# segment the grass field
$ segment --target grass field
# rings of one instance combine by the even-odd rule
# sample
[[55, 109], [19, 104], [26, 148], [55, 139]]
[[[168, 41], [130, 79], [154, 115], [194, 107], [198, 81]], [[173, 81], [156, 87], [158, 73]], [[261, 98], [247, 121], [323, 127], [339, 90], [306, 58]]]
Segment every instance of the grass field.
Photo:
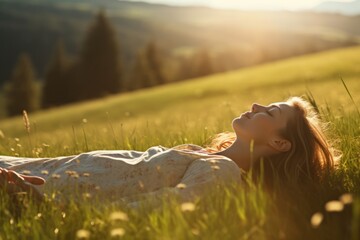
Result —
[[[68, 155], [96, 149], [130, 149], [143, 150], [158, 144], [169, 147], [185, 143], [206, 145], [215, 133], [231, 130], [231, 119], [248, 110], [252, 102], [266, 104], [284, 100], [290, 96], [312, 94], [320, 108], [322, 118], [330, 122], [328, 135], [336, 141], [336, 146], [343, 154], [340, 168], [325, 185], [314, 187], [313, 191], [290, 190], [286, 195], [267, 194], [254, 184], [247, 190], [234, 186], [227, 189], [219, 189], [197, 202], [193, 211], [183, 211], [178, 202], [165, 203], [162, 209], [145, 208], [137, 211], [108, 203], [94, 204], [85, 197], [81, 204], [73, 202], [62, 209], [50, 198], [39, 206], [27, 203], [15, 212], [10, 210], [15, 207], [6, 196], [1, 196], [0, 239], [74, 239], [77, 235], [92, 239], [121, 237], [125, 239], [327, 239], [360, 239], [360, 164], [360, 116], [357, 109], [360, 105], [360, 47], [353, 47], [295, 58], [179, 83], [54, 109], [29, 115], [31, 125], [30, 134], [25, 130], [22, 117], [7, 119], [0, 122], [0, 155], [43, 156]], [[328, 201], [338, 199], [343, 193], [352, 193], [352, 203], [346, 204], [342, 211], [328, 212], [324, 207]], [[317, 227], [312, 226], [310, 220], [315, 212], [322, 212], [323, 222]], [[114, 220], [112, 212], [118, 212], [122, 218]], [[342, 78], [353, 98], [353, 102], [342, 82]]]

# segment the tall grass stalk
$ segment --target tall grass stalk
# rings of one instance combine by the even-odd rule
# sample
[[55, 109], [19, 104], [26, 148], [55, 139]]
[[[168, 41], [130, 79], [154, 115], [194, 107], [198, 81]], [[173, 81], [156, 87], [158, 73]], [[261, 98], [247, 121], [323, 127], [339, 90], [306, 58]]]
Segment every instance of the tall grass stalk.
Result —
[[30, 132], [31, 130], [30, 121], [27, 113], [26, 110], [23, 110], [23, 119], [24, 125], [27, 135], [29, 143], [30, 149], [31, 154], [34, 150], [33, 146]]
[[341, 76], [341, 79], [342, 83], [346, 90], [354, 106], [355, 107], [359, 117], [360, 117], [360, 113], [359, 109], [354, 100], [345, 82]]
[[85, 129], [85, 128], [84, 126], [87, 121], [85, 121], [84, 123], [83, 121], [81, 128], [82, 126], [83, 138], [84, 136], [85, 150], [88, 151], [89, 151], [89, 148], [87, 136]]
[[76, 134], [75, 128], [72, 124], [72, 129], [73, 141], [75, 148], [75, 152], [78, 152], [79, 150], [77, 139]]
[[118, 144], [117, 138], [114, 130], [113, 125], [111, 121], [110, 116], [108, 112], [106, 112], [108, 124], [111, 130], [113, 136], [114, 142], [114, 148], [117, 149], [119, 147]]

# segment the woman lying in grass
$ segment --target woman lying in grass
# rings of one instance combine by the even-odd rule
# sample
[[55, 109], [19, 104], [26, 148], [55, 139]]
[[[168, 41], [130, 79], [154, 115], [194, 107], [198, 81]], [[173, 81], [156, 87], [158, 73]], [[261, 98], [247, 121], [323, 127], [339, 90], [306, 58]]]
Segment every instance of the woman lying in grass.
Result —
[[[86, 193], [98, 196], [105, 196], [112, 199], [139, 199], [150, 197], [154, 198], [162, 196], [166, 192], [174, 193], [184, 200], [188, 200], [200, 195], [207, 188], [221, 182], [236, 182], [241, 183], [242, 172], [250, 172], [256, 176], [264, 173], [265, 184], [270, 187], [273, 182], [318, 182], [336, 167], [336, 159], [322, 131], [322, 127], [317, 114], [309, 103], [300, 97], [293, 97], [285, 102], [274, 103], [267, 106], [253, 104], [251, 110], [234, 119], [232, 125], [234, 132], [230, 133], [222, 133], [217, 136], [209, 147], [203, 148], [197, 145], [187, 144], [169, 148], [161, 146], [154, 146], [143, 152], [132, 150], [93, 151], [74, 156], [51, 158], [25, 158], [0, 156], [0, 183], [11, 193], [18, 191], [37, 192], [41, 194], [56, 191], [67, 197], [75, 192]], [[32, 177], [20, 174], [32, 174]], [[260, 174], [262, 165], [264, 172]]]

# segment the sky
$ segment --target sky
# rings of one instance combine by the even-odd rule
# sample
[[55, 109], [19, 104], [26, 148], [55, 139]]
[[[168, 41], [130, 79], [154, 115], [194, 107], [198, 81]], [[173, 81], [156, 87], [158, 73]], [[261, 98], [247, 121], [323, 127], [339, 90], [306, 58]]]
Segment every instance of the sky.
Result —
[[[319, 4], [328, 0], [130, 0], [133, 1], [140, 1], [152, 3], [159, 3], [171, 5], [199, 5], [212, 7], [219, 8], [234, 8], [248, 10], [299, 10], [311, 8]], [[354, 0], [333, 0], [331, 1], [344, 2], [350, 2]]]

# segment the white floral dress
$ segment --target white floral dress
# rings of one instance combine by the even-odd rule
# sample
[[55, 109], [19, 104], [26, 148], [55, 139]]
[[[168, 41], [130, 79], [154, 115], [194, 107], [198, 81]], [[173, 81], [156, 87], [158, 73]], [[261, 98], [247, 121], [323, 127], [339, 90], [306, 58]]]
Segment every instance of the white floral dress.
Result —
[[35, 187], [42, 193], [49, 193], [55, 191], [65, 194], [70, 194], [78, 191], [88, 193], [92, 195], [102, 195], [112, 199], [122, 199], [137, 196], [154, 196], [165, 191], [176, 192], [184, 201], [201, 194], [205, 187], [221, 182], [236, 181], [241, 183], [241, 170], [232, 160], [224, 156], [208, 154], [205, 149], [193, 144], [185, 144], [171, 148], [167, 148], [159, 145], [150, 148], [145, 151], [125, 150], [101, 150], [84, 153], [77, 155], [52, 158], [28, 158], [0, 156], [0, 167], [11, 169], [21, 173], [29, 174], [43, 177], [46, 181], [45, 185]]

